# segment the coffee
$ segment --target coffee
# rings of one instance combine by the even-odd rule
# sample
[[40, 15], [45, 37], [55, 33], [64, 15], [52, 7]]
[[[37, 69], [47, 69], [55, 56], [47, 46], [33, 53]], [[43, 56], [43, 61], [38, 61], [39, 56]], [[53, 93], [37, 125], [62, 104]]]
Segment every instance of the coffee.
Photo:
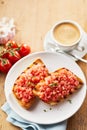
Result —
[[80, 37], [80, 32], [78, 28], [77, 29], [77, 25], [76, 27], [75, 25], [71, 23], [65, 22], [66, 23], [61, 23], [57, 25], [54, 29], [53, 33], [54, 37], [56, 40], [58, 42], [64, 45], [64, 46], [67, 45], [65, 46], [71, 45], [78, 41], [78, 40]]

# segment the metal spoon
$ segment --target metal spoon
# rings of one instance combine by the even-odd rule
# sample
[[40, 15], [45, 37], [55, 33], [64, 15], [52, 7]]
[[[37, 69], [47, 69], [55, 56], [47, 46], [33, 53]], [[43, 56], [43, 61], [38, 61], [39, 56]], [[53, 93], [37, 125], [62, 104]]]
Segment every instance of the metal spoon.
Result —
[[64, 54], [68, 56], [72, 56], [72, 57], [85, 63], [87, 63], [87, 60], [84, 59], [75, 54], [70, 54], [72, 53], [65, 52], [56, 47], [55, 48], [51, 48], [50, 46], [50, 50], [53, 52], [58, 52]]

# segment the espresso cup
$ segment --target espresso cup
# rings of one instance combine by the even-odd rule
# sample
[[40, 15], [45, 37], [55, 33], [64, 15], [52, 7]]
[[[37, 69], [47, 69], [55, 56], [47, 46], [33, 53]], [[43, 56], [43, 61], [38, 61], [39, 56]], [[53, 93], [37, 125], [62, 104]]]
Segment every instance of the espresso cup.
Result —
[[51, 32], [51, 36], [53, 44], [57, 46], [55, 47], [59, 47], [61, 50], [66, 51], [70, 51], [76, 48], [80, 42], [80, 41], [82, 37], [82, 29], [80, 25], [76, 22], [71, 20], [64, 20], [62, 21], [61, 21], [57, 23], [52, 27]]

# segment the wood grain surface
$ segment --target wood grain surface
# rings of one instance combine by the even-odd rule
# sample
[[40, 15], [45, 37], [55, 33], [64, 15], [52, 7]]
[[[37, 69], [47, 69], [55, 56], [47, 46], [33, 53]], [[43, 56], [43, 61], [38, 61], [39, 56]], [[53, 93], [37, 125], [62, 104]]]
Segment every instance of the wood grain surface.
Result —
[[[30, 45], [31, 47], [32, 53], [35, 52], [42, 51], [44, 50], [43, 45], [44, 38], [46, 34], [57, 21], [67, 19], [75, 20], [77, 22], [81, 25], [85, 32], [87, 32], [87, 0], [0, 0], [0, 18], [4, 17], [5, 16], [10, 18], [14, 18], [16, 26], [16, 34], [14, 40], [21, 44], [21, 43], [25, 43]], [[87, 130], [87, 96], [82, 106], [76, 114], [74, 115], [69, 119], [68, 118], [67, 130]], [[14, 126], [6, 121], [6, 114], [0, 110], [0, 130], [20, 130], [20, 128]], [[0, 106], [2, 106], [5, 102], [6, 101], [4, 93], [4, 83], [6, 76], [5, 74], [0, 73]], [[79, 61], [76, 63], [80, 66], [84, 73], [87, 80], [87, 64], [86, 64]], [[87, 59], [87, 55], [83, 58]]]

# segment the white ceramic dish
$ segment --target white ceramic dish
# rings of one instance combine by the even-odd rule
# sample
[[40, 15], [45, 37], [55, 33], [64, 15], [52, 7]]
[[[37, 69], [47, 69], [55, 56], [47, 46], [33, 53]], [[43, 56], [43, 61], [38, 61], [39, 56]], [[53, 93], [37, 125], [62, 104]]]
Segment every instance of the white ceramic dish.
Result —
[[[75, 50], [69, 52], [69, 53], [74, 54], [75, 54], [80, 57], [81, 57], [81, 58], [85, 56], [87, 52], [87, 35], [82, 29], [83, 34], [82, 38], [80, 42], [79, 46], [84, 47], [84, 50], [83, 51]], [[51, 37], [51, 33], [50, 35], [51, 30], [49, 30], [45, 36], [44, 41], [44, 50], [47, 51], [52, 52], [52, 48], [51, 50], [52, 47], [56, 53], [55, 48], [56, 47]], [[71, 58], [76, 61], [78, 59], [71, 57], [73, 56], [68, 56]], [[53, 44], [50, 44], [51, 43]], [[57, 53], [58, 53], [58, 52], [57, 51]]]
[[[25, 57], [16, 63], [10, 70], [7, 75], [5, 82], [5, 93], [7, 101], [12, 109], [20, 116], [24, 119], [28, 121], [29, 121], [41, 124], [51, 124], [60, 122], [65, 120], [66, 119], [67, 119], [77, 112], [77, 111], [81, 106], [85, 98], [86, 92], [86, 81], [83, 73], [79, 66], [71, 59], [65, 56], [58, 53], [46, 52], [38, 52], [29, 55]], [[12, 87], [16, 78], [20, 75], [20, 73], [34, 61], [37, 57], [41, 58], [49, 70], [50, 72], [54, 71], [59, 68], [61, 67], [65, 67], [69, 69], [83, 80], [84, 84], [82, 88], [77, 92], [64, 101], [53, 107], [48, 105], [41, 101], [38, 101], [30, 110], [26, 110], [21, 107], [17, 102], [13, 95], [12, 94]], [[71, 103], [69, 102], [70, 100], [71, 102]]]

